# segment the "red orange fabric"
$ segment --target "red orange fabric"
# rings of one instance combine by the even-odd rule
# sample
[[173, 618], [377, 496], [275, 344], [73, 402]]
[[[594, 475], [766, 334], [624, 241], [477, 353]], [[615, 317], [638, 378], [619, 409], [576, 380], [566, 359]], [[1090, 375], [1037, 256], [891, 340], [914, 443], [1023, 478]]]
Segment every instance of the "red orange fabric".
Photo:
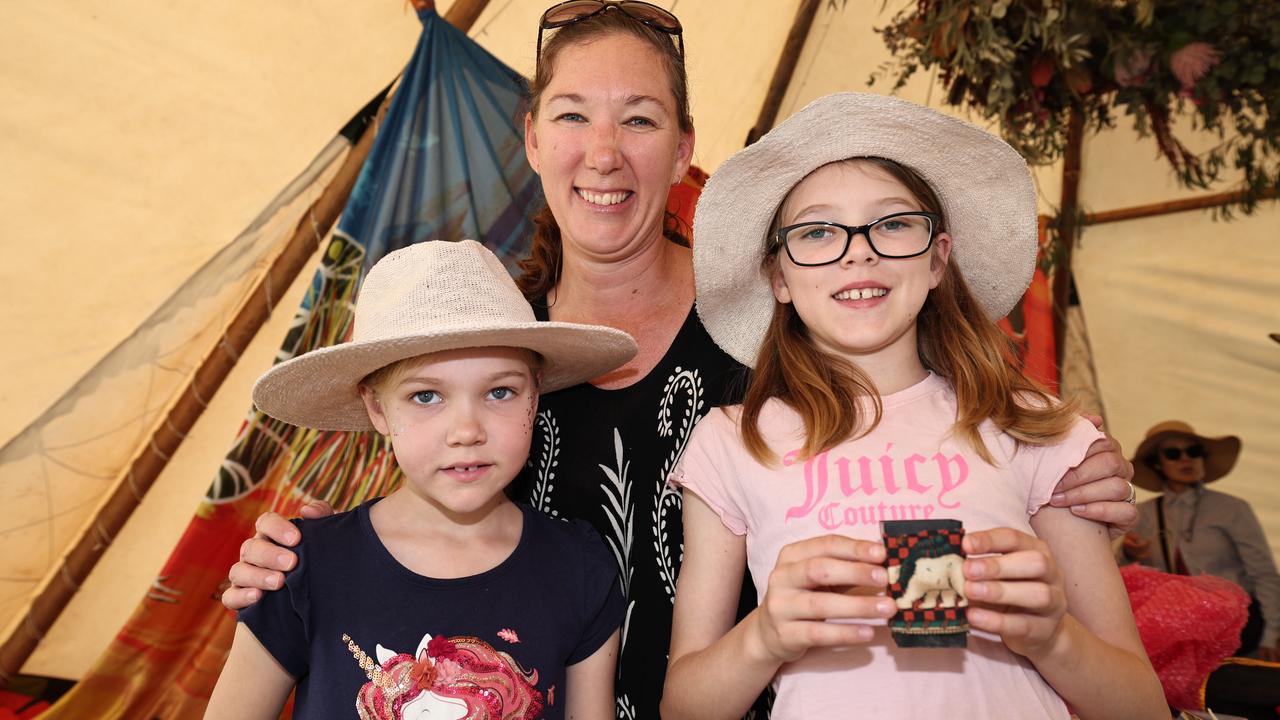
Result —
[[1046, 250], [1046, 236], [1045, 225], [1042, 220], [1040, 230], [1040, 255], [1037, 268], [1030, 285], [1020, 302], [1008, 316], [1000, 320], [998, 325], [1015, 343], [1024, 374], [1043, 385], [1052, 392], [1057, 393], [1060, 379], [1057, 365], [1052, 288], [1048, 275], [1043, 271], [1043, 256]]

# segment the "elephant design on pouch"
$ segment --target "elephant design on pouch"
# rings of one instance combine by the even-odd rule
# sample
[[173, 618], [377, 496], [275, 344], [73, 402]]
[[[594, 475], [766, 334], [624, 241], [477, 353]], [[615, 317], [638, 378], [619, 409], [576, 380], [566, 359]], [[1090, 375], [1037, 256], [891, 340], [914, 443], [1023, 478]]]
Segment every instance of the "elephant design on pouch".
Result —
[[889, 583], [896, 584], [902, 578], [903, 594], [895, 599], [898, 609], [910, 609], [917, 600], [921, 600], [921, 609], [931, 609], [939, 606], [939, 600], [942, 608], [965, 607], [968, 603], [964, 596], [963, 558], [960, 554], [951, 553], [935, 557], [916, 558], [913, 562], [887, 567]]

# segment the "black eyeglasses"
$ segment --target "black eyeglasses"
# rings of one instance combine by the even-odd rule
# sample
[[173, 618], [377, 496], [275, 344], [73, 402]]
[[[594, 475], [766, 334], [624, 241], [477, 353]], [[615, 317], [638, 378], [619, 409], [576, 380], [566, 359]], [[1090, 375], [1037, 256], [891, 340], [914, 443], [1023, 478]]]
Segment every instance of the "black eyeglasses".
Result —
[[1201, 444], [1194, 444], [1185, 448], [1171, 447], [1162, 448], [1159, 453], [1166, 459], [1172, 461], [1177, 461], [1181, 459], [1184, 452], [1188, 458], [1195, 459], [1201, 458], [1205, 456], [1205, 447]]
[[934, 213], [915, 211], [891, 214], [863, 226], [847, 226], [832, 222], [808, 222], [783, 227], [775, 232], [775, 244], [784, 246], [792, 262], [799, 266], [812, 267], [835, 263], [845, 256], [854, 236], [860, 234], [866, 237], [871, 249], [881, 258], [900, 259], [918, 256], [926, 252], [931, 246], [940, 217]]
[[656, 5], [638, 0], [566, 0], [551, 7], [544, 12], [540, 20], [535, 61], [540, 63], [543, 32], [573, 24], [594, 16], [611, 8], [618, 10], [634, 20], [659, 31], [676, 37], [680, 57], [684, 58], [684, 50], [681, 23], [674, 14]]

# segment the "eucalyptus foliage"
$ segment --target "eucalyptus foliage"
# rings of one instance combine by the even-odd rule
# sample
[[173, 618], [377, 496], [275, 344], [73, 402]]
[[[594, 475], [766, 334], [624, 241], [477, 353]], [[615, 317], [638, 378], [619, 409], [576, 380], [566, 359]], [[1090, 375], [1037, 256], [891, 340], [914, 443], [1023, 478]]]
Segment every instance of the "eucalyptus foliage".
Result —
[[[985, 118], [997, 120], [1005, 138], [1032, 163], [1049, 164], [1062, 156], [1071, 112], [1081, 113], [1089, 130], [1115, 126], [1118, 116], [1128, 116], [1140, 135], [1152, 137], [1184, 187], [1206, 189], [1232, 168], [1243, 173], [1244, 211], [1251, 211], [1262, 193], [1280, 185], [1280, 0], [919, 0], [895, 15], [888, 26], [879, 30], [894, 58], [873, 73], [870, 81], [889, 80], [896, 91], [919, 70], [936, 70], [950, 104], [969, 107]], [[1173, 126], [1176, 117], [1188, 117], [1193, 130], [1208, 132], [1217, 142], [1197, 153], [1178, 138]]]

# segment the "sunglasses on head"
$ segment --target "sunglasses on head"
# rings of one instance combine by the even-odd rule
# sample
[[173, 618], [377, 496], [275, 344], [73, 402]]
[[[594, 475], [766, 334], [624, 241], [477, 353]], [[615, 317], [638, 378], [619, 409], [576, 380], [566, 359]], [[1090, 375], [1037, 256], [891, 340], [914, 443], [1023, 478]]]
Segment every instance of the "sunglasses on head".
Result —
[[674, 36], [677, 40], [680, 57], [684, 58], [684, 50], [681, 24], [674, 14], [658, 6], [639, 0], [568, 0], [552, 6], [544, 12], [539, 22], [536, 60], [540, 62], [543, 31], [561, 28], [585, 20], [612, 8], [626, 15], [632, 19], [655, 30]]
[[1195, 459], [1201, 458], [1205, 456], [1205, 447], [1201, 444], [1194, 444], [1184, 448], [1172, 447], [1164, 448], [1159, 451], [1164, 458], [1171, 461], [1177, 461], [1181, 459], [1184, 452], [1188, 458]]

